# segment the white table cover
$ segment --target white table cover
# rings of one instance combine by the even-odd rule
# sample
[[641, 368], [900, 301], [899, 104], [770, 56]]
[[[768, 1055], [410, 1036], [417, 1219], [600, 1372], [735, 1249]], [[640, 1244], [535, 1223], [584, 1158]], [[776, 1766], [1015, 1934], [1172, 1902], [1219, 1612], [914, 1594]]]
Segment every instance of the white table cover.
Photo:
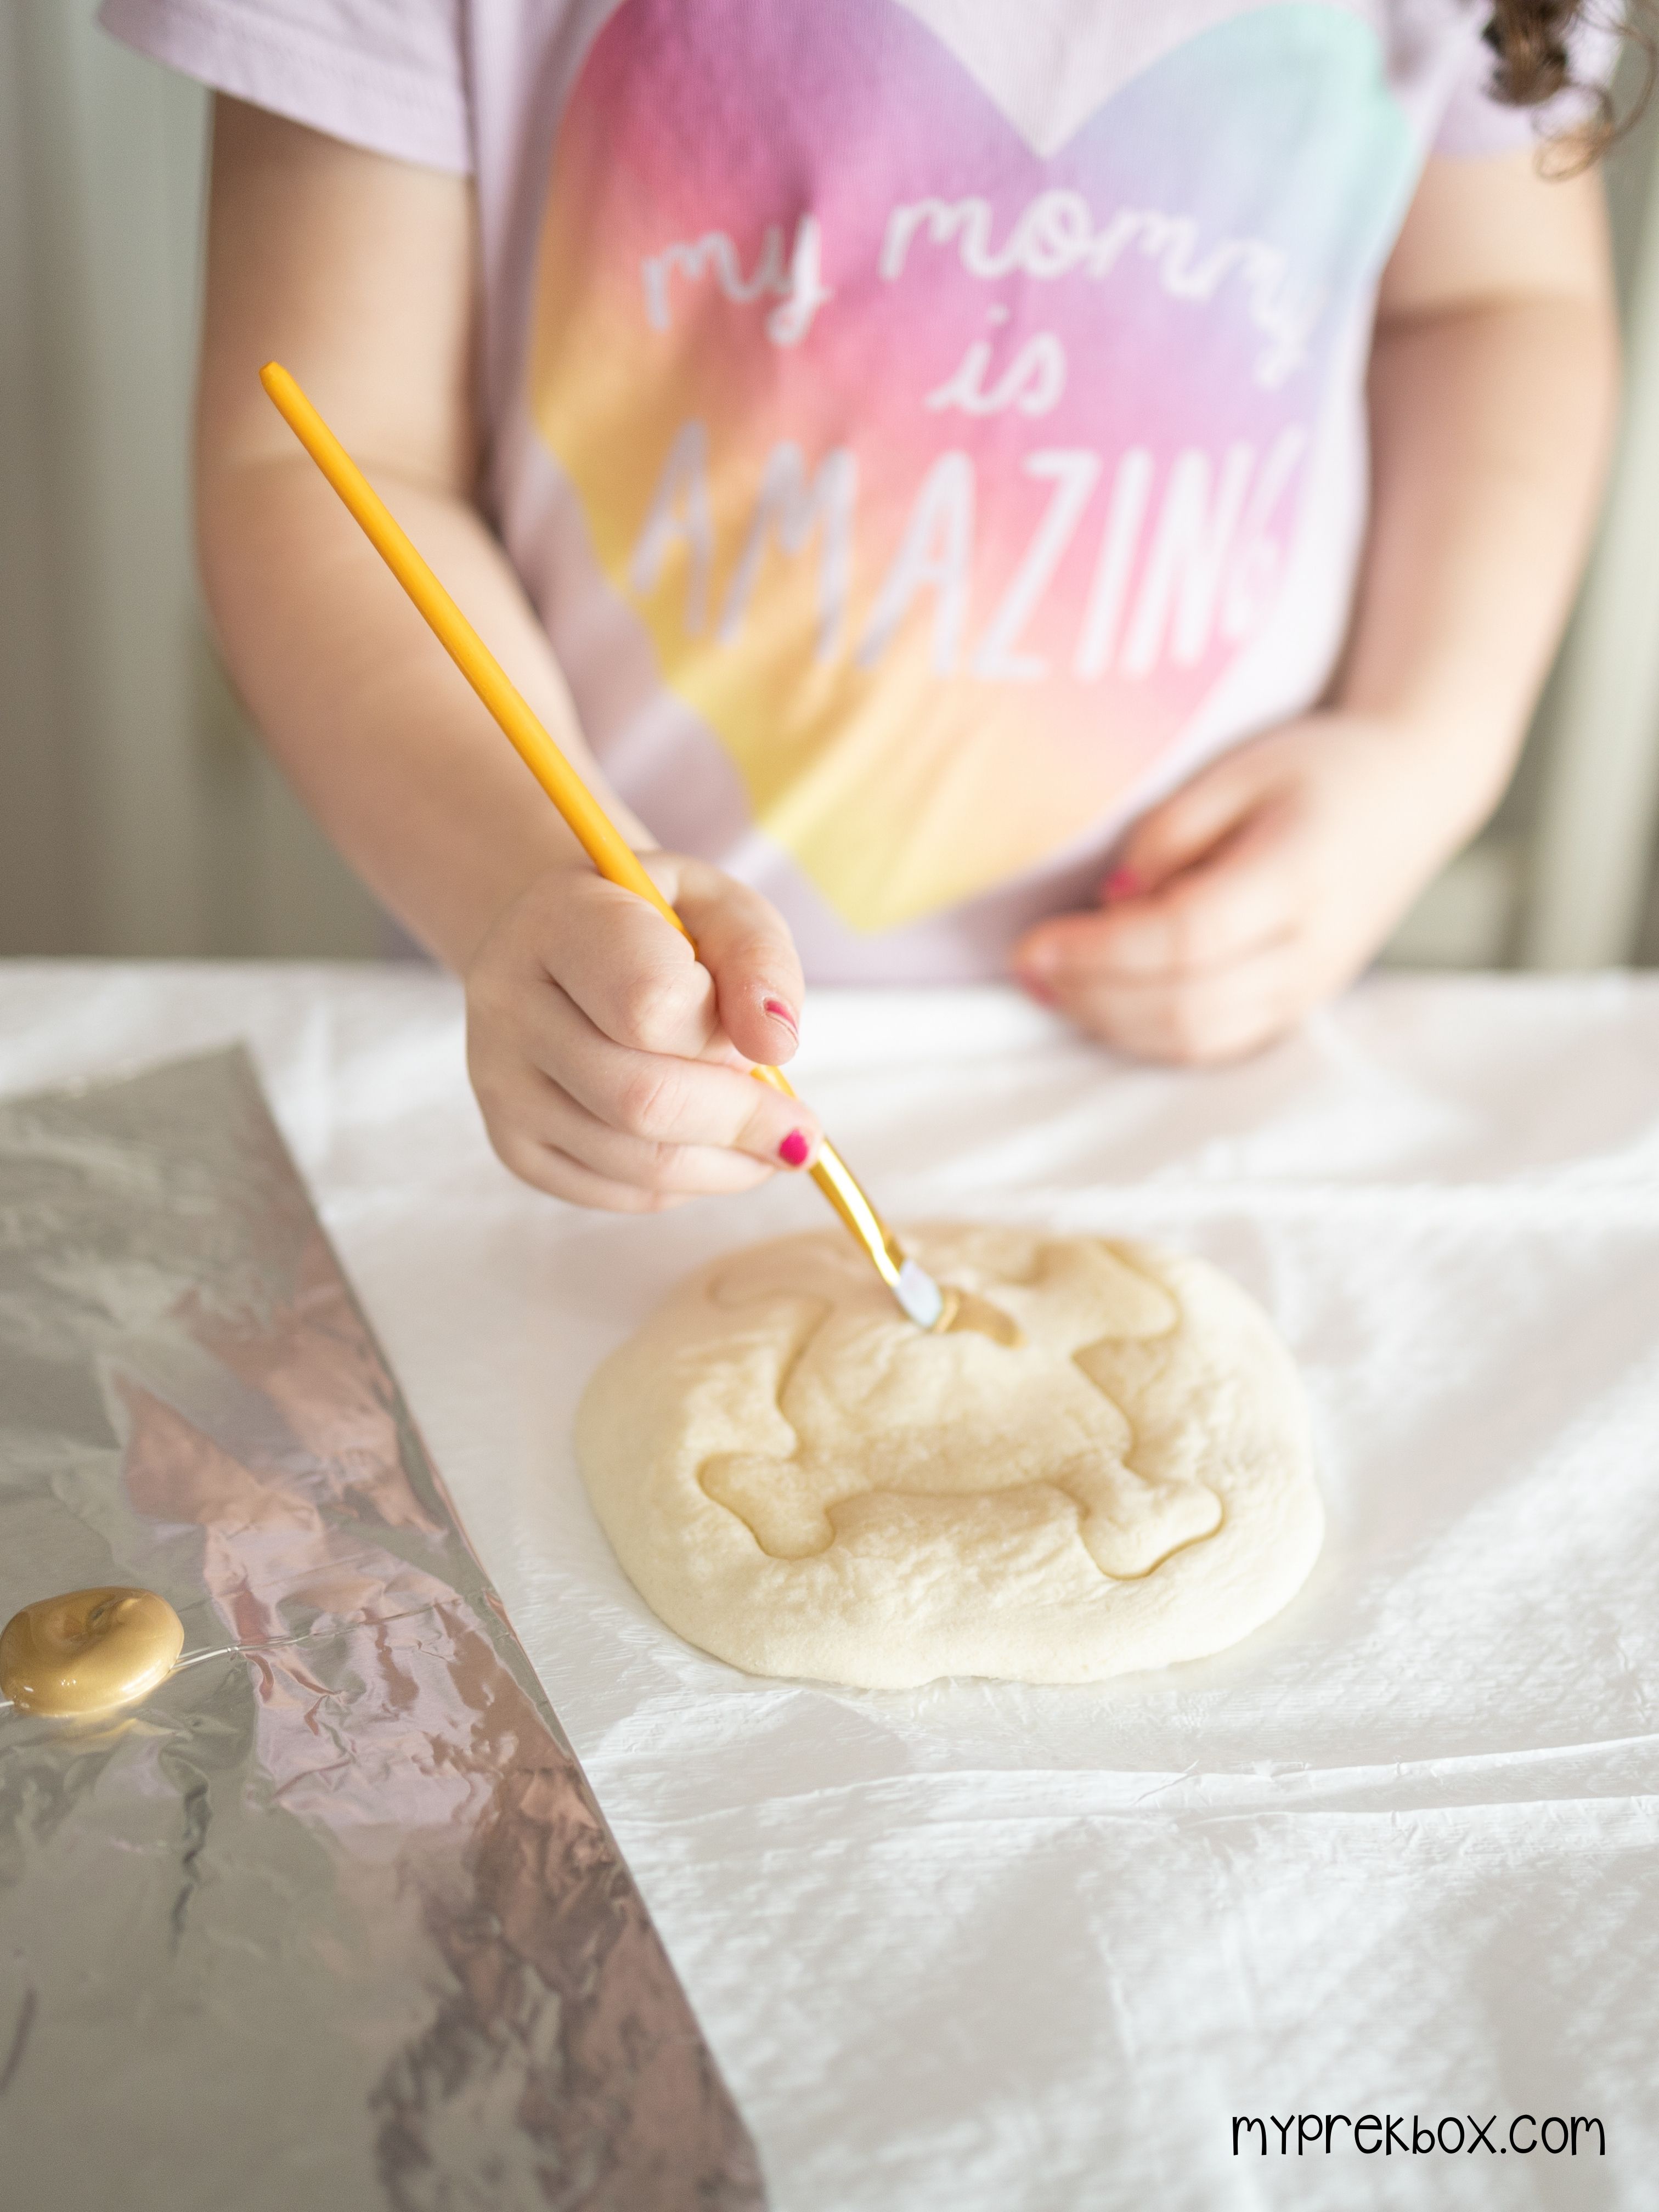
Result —
[[[1270, 1056], [1212, 1075], [1130, 1068], [1004, 992], [816, 995], [799, 1076], [845, 1151], [896, 1218], [971, 1214], [1170, 1240], [1230, 1268], [1277, 1318], [1311, 1392], [1330, 1527], [1322, 1562], [1288, 1613], [1231, 1654], [1097, 1688], [1030, 1689], [969, 1681], [886, 1694], [749, 1680], [678, 1643], [632, 1594], [585, 1504], [568, 1438], [583, 1379], [682, 1272], [720, 1249], [823, 1218], [805, 1181], [648, 1220], [585, 1214], [536, 1197], [494, 1164], [465, 1086], [455, 987], [407, 969], [17, 965], [0, 969], [0, 1088], [15, 1091], [244, 1037], [471, 1533], [585, 1764], [760, 2147], [778, 2212], [1079, 2212], [1079, 2208], [1653, 2208], [1659, 2193], [1659, 980], [1376, 980]], [[1328, 2152], [1272, 2122], [1326, 2113], [1404, 2123], [1366, 2154], [1337, 2122]], [[1413, 2125], [1496, 2114], [1492, 2148], [1412, 2152]], [[1600, 2119], [1571, 2152], [1524, 2148], [1553, 2117]]]

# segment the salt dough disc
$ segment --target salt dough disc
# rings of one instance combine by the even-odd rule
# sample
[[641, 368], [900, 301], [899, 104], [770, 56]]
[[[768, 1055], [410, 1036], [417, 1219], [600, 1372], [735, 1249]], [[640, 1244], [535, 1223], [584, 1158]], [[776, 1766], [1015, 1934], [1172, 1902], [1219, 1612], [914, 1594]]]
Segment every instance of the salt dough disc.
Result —
[[696, 1272], [594, 1376], [578, 1409], [577, 1449], [594, 1508], [627, 1573], [660, 1619], [694, 1644], [750, 1673], [898, 1687], [958, 1674], [1052, 1683], [1092, 1680], [1215, 1652], [1249, 1634], [1285, 1605], [1310, 1572], [1323, 1533], [1304, 1401], [1293, 1365], [1261, 1310], [1225, 1276], [1197, 1260], [1086, 1238], [981, 1224], [915, 1231], [905, 1241], [938, 1279], [978, 1295], [1019, 1334], [1012, 1345], [967, 1328], [927, 1336], [908, 1323], [845, 1233], [831, 1228], [733, 1253]]

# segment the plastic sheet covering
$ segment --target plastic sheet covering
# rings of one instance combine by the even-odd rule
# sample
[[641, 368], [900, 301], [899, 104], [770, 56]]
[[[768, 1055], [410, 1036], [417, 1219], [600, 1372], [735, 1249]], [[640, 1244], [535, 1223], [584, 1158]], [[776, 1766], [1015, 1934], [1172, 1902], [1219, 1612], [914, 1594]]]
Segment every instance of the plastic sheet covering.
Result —
[[[1134, 1067], [1006, 992], [809, 994], [799, 1083], [895, 1221], [970, 1216], [1162, 1239], [1226, 1267], [1275, 1317], [1309, 1388], [1329, 1532], [1309, 1584], [1276, 1622], [1213, 1660], [1093, 1687], [1042, 1690], [967, 1680], [885, 1694], [748, 1679], [684, 1646], [650, 1615], [616, 1566], [571, 1462], [570, 1417], [587, 1375], [683, 1273], [726, 1249], [824, 1220], [823, 1200], [800, 1178], [649, 1219], [581, 1213], [517, 1185], [491, 1157], [465, 1084], [459, 991], [407, 969], [33, 967], [0, 971], [0, 1079], [15, 1090], [242, 1035], [483, 1561], [582, 1760], [759, 2149], [775, 2212], [1654, 2212], [1659, 2185], [1659, 978], [1373, 980], [1271, 1054], [1212, 1074]], [[1296, 2115], [1445, 2118], [1600, 2118], [1607, 2153], [1531, 2151], [1297, 2150]], [[271, 2143], [295, 2133], [290, 2099], [250, 2119]], [[1261, 2118], [1268, 2148], [1231, 2143], [1236, 2116]]]
[[119, 1085], [9, 1103], [0, 1115], [0, 1610], [74, 1586], [130, 1582], [160, 1590], [185, 1620], [188, 1662], [127, 1717], [76, 1725], [0, 1713], [0, 2203], [76, 2212], [112, 2204], [223, 2212], [607, 2207], [609, 2212], [760, 2206], [754, 2153], [566, 1738], [471, 1553], [240, 1052], [170, 1065]]

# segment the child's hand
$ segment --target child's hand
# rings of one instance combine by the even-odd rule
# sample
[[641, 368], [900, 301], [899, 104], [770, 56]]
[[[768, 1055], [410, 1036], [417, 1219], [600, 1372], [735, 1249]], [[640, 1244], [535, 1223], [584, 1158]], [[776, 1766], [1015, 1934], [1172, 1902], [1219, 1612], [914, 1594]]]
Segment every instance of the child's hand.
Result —
[[781, 1164], [798, 1169], [815, 1158], [820, 1133], [811, 1111], [746, 1073], [751, 1062], [779, 1063], [793, 1054], [804, 985], [787, 928], [766, 899], [701, 861], [652, 851], [641, 858], [695, 939], [697, 951], [639, 897], [600, 878], [583, 860], [543, 873], [497, 920], [465, 970], [469, 1070], [494, 1148], [507, 1166], [532, 1185], [576, 1203], [617, 1211], [656, 1212], [700, 1194], [744, 1190]]
[[1104, 911], [1055, 919], [1030, 932], [1015, 951], [1015, 973], [1034, 993], [1108, 1043], [1148, 1060], [1204, 1064], [1243, 1056], [1274, 1041], [1360, 971], [1457, 842], [1465, 817], [1450, 815], [1443, 762], [1431, 732], [1375, 717], [1321, 712], [1292, 723], [1224, 757], [1139, 822], [1103, 890]]

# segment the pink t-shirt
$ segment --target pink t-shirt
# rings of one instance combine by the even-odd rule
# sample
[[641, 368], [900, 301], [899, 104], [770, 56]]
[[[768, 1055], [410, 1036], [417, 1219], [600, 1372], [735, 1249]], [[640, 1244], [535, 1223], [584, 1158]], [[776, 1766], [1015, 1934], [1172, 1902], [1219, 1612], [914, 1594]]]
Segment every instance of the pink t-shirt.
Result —
[[1346, 628], [1365, 508], [1364, 374], [1376, 283], [1429, 152], [1472, 157], [1526, 147], [1541, 120], [1492, 102], [1480, 8], [1454, 0], [106, 0], [102, 21], [122, 39], [222, 89], [378, 152], [475, 177], [481, 228], [489, 507], [547, 628], [606, 774], [664, 843], [714, 859], [777, 902], [818, 981], [936, 981], [993, 974], [1030, 921], [1087, 899], [1123, 826], [1222, 749], [1310, 705], [1326, 685]]

